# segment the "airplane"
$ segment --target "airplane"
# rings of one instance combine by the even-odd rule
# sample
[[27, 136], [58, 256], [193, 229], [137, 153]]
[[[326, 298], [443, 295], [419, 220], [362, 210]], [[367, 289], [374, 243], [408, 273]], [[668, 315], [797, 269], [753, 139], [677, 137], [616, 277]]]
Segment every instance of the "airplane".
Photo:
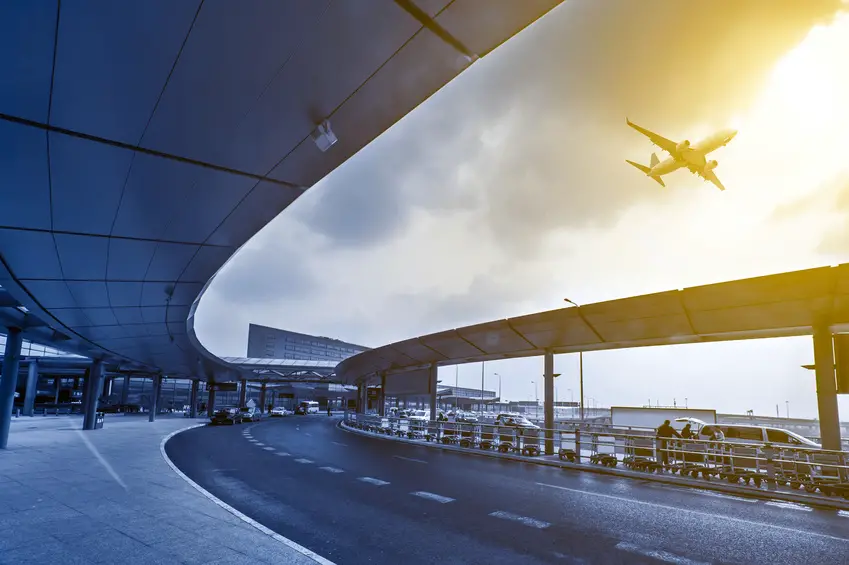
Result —
[[662, 186], [666, 186], [661, 177], [680, 168], [686, 167], [693, 173], [712, 183], [721, 190], [726, 190], [713, 171], [719, 163], [715, 160], [707, 160], [707, 155], [713, 151], [728, 144], [736, 135], [738, 131], [731, 129], [722, 130], [693, 145], [687, 140], [675, 142], [636, 125], [626, 118], [626, 124], [649, 138], [656, 145], [670, 154], [670, 158], [660, 161], [655, 153], [652, 153], [649, 167], [629, 160], [625, 161], [638, 169], [657, 182]]

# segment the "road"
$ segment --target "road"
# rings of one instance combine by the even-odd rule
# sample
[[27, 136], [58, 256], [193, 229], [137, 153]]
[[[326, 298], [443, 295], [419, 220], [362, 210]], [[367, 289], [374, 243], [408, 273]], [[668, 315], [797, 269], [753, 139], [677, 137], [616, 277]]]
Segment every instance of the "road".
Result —
[[789, 503], [761, 501], [655, 483], [472, 456], [353, 434], [337, 427], [338, 419], [325, 416], [294, 416], [239, 426], [198, 428], [177, 435], [166, 444], [167, 454], [184, 473], [219, 498], [273, 530], [339, 564], [388, 563], [420, 564], [453, 563], [521, 565], [545, 563], [576, 564], [673, 563], [684, 565], [707, 563], [785, 564], [816, 563], [820, 565], [849, 563], [849, 512], [813, 508]]

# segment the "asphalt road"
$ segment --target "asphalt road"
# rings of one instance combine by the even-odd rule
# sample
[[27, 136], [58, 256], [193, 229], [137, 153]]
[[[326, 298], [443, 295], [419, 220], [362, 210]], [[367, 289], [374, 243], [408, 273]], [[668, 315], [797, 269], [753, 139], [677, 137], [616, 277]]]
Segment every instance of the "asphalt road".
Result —
[[425, 564], [443, 563], [498, 564], [579, 563], [583, 564], [668, 563], [691, 565], [704, 563], [787, 564], [849, 564], [849, 512], [813, 508], [781, 502], [768, 502], [654, 483], [471, 456], [361, 436], [337, 428], [338, 419], [325, 416], [295, 416], [239, 426], [198, 428], [175, 436], [166, 445], [167, 454], [184, 473], [219, 498], [273, 530], [339, 564], [384, 563]]

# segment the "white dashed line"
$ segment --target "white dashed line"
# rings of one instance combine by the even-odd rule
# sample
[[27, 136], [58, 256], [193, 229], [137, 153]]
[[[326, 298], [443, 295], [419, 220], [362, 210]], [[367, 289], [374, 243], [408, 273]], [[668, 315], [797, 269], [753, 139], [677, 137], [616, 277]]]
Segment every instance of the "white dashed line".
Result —
[[258, 443], [258, 440], [252, 439], [252, 438], [248, 440], [249, 442], [254, 443]]
[[323, 467], [320, 467], [320, 469], [331, 473], [342, 473], [345, 472], [341, 469], [333, 467], [327, 466]]
[[368, 477], [359, 477], [358, 480], [364, 482], [377, 486], [381, 486], [390, 484], [389, 482], [383, 481], [379, 479]]
[[648, 557], [669, 563], [680, 565], [708, 565], [707, 563], [684, 558], [668, 552], [643, 548], [633, 544], [625, 542], [621, 542], [616, 545], [617, 549], [631, 553], [642, 555]]
[[302, 464], [309, 464], [313, 463], [313, 461], [308, 459], [302, 458], [296, 458], [295, 461]]
[[347, 444], [342, 443], [334, 441], [330, 442], [338, 446], [347, 447]]
[[261, 442], [255, 441], [255, 445], [261, 447], [265, 446], [265, 444]]
[[312, 437], [312, 434], [308, 432], [305, 432], [304, 435], [310, 437]]
[[849, 518], [849, 511], [842, 510], [838, 510], [837, 514], [841, 517]]
[[268, 451], [274, 451], [275, 449], [275, 448], [268, 446], [262, 448], [265, 450]]
[[622, 496], [618, 496], [588, 491], [544, 483], [536, 482], [537, 485], [580, 494], [613, 500], [621, 502], [637, 504], [678, 512], [701, 516], [716, 520], [724, 520], [792, 533], [844, 542], [849, 542], [849, 538], [842, 537], [825, 534], [763, 522], [696, 510], [640, 500]]
[[489, 514], [489, 516], [521, 523], [524, 525], [540, 529], [544, 529], [550, 527], [550, 523], [528, 517], [518, 515], [503, 511], [497, 511]]
[[395, 455], [397, 456], [393, 456], [394, 458], [407, 461], [419, 463], [423, 464], [427, 464], [428, 462], [423, 460], [405, 457], [403, 456], [399, 456]]
[[436, 501], [444, 504], [446, 503], [453, 502], [455, 499], [424, 491], [416, 491], [409, 494], [422, 498]]
[[276, 452], [276, 455], [284, 457], [286, 457], [290, 456], [290, 454], [286, 452]]
[[764, 503], [766, 505], [783, 508], [809, 512], [814, 510], [812, 507], [806, 506], [799, 504], [791, 502], [777, 501], [771, 501]]
[[685, 489], [675, 489], [684, 492], [688, 492], [699, 495], [738, 501], [742, 502], [751, 503], [757, 503], [759, 500], [754, 499], [725, 494], [713, 491], [694, 489], [689, 491]]

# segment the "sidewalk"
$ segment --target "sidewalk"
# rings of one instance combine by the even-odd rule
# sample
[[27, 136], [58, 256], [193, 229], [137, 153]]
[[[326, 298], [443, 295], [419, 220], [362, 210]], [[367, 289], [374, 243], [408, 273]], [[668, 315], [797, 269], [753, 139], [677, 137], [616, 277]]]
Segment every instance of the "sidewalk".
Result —
[[137, 563], [147, 565], [182, 563], [194, 565], [213, 564], [241, 565], [271, 563], [315, 565], [315, 561], [256, 529], [203, 496], [170, 468], [160, 453], [160, 441], [171, 432], [205, 421], [178, 417], [164, 417], [150, 424], [145, 416], [107, 417], [103, 429], [81, 432], [81, 416], [21, 418], [12, 428], [8, 450], [0, 452], [0, 564], [56, 564]]

